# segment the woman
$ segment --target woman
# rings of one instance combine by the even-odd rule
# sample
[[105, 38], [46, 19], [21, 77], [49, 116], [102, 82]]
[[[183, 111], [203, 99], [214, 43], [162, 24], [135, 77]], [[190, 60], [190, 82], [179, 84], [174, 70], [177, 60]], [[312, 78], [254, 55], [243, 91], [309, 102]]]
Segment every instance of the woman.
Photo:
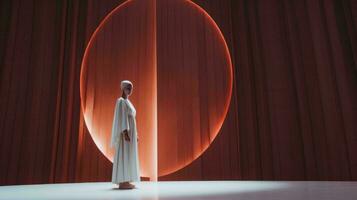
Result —
[[122, 96], [117, 99], [114, 113], [112, 131], [111, 143], [111, 147], [115, 147], [115, 154], [113, 163], [112, 178], [112, 183], [118, 184], [119, 189], [132, 189], [136, 186], [129, 182], [140, 182], [139, 166], [138, 151], [137, 144], [138, 140], [137, 133], [136, 122], [135, 115], [136, 117], [136, 112], [135, 108], [131, 102], [130, 103], [129, 97], [132, 93], [133, 85], [129, 80], [123, 80], [121, 83]]

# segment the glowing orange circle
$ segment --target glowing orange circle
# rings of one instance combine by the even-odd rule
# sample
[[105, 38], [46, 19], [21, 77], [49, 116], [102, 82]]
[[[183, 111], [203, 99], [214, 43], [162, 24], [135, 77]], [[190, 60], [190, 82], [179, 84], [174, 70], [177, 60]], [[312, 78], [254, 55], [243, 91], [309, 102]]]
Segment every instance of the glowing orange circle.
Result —
[[[97, 122], [93, 122], [94, 120], [93, 112], [88, 105], [88, 78], [87, 74], [89, 63], [93, 65], [93, 63], [88, 56], [96, 55], [92, 52], [90, 52], [94, 47], [94, 43], [99, 44], [98, 34], [104, 34], [104, 29], [110, 25], [107, 24], [112, 23], [113, 16], [124, 9], [130, 9], [130, 2], [135, 2], [135, 0], [128, 0], [111, 11], [101, 22], [94, 32], [89, 41], [85, 51], [81, 66], [80, 89], [81, 105], [86, 125], [93, 140], [101, 152], [111, 161], [113, 161], [113, 150], [108, 149], [110, 134], [109, 130], [111, 123], [109, 118], [106, 123], [98, 124]], [[231, 59], [228, 47], [222, 33], [214, 20], [208, 15], [209, 14], [196, 4], [188, 0], [181, 0], [185, 5], [196, 10], [198, 12], [203, 13], [207, 22], [214, 31], [220, 42], [224, 49], [224, 55], [227, 61], [226, 63], [228, 71], [228, 75], [227, 79], [228, 85], [227, 89], [228, 93], [224, 102], [222, 114], [217, 117], [217, 121], [215, 122], [211, 132], [211, 136], [208, 142], [204, 143], [202, 147], [193, 154], [192, 158], [179, 161], [181, 162], [174, 163], [158, 172], [158, 176], [163, 176], [174, 172], [188, 165], [196, 159], [209, 147], [210, 143], [214, 140], [222, 126], [222, 125], [227, 114], [232, 95], [233, 77], [233, 72]], [[107, 116], [111, 116], [112, 106], [109, 110], [106, 105]], [[142, 170], [141, 174], [148, 177], [148, 172]], [[107, 130], [103, 133], [102, 129]], [[138, 124], [139, 128], [140, 133], [140, 124]], [[110, 91], [117, 91], [113, 89]], [[160, 160], [158, 160], [158, 161], [160, 165]]]

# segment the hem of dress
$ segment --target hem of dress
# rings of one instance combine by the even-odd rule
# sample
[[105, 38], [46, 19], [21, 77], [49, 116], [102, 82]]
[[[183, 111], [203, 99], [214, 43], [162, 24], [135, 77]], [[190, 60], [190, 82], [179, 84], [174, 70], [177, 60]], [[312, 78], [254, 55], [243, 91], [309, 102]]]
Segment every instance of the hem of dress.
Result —
[[139, 180], [129, 179], [131, 180], [123, 180], [119, 182], [111, 181], [113, 184], [118, 184], [124, 182], [141, 182], [140, 178]]

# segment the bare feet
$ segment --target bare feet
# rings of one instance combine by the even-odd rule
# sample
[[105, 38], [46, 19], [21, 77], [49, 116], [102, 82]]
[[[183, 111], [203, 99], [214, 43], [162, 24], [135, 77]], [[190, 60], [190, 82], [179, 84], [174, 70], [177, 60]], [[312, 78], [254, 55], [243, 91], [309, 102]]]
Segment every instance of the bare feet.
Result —
[[128, 182], [124, 182], [119, 184], [119, 189], [131, 189], [135, 188], [135, 185], [131, 184]]
[[129, 183], [129, 184], [131, 188], [131, 189], [135, 188], [135, 185]]

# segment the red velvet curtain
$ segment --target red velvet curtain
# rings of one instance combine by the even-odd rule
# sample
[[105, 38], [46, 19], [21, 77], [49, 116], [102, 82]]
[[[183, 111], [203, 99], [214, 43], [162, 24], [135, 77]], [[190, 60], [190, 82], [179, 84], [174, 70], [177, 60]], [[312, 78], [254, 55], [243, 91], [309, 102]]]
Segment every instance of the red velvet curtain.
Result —
[[[195, 1], [209, 13], [219, 26], [228, 44], [234, 68], [234, 79], [232, 99], [227, 116], [218, 135], [206, 152], [191, 164], [175, 173], [159, 178], [159, 180], [204, 180], [221, 179], [292, 180], [357, 180], [357, 30], [357, 5], [356, 1], [322, 0], [280, 0], [258, 1], [236, 0]], [[103, 18], [122, 1], [106, 0], [24, 1], [18, 0], [8, 1], [2, 0], [0, 4], [0, 185], [12, 184], [95, 181], [110, 181], [112, 165], [100, 152], [89, 135], [80, 109], [79, 86], [79, 74], [83, 53], [90, 36]]]
[[158, 141], [158, 176], [165, 176], [185, 167], [205, 152], [214, 139], [219, 136], [219, 131], [224, 122], [232, 98], [233, 70], [229, 50], [220, 30], [202, 8], [190, 1], [174, 0], [157, 0], [157, 73]]

